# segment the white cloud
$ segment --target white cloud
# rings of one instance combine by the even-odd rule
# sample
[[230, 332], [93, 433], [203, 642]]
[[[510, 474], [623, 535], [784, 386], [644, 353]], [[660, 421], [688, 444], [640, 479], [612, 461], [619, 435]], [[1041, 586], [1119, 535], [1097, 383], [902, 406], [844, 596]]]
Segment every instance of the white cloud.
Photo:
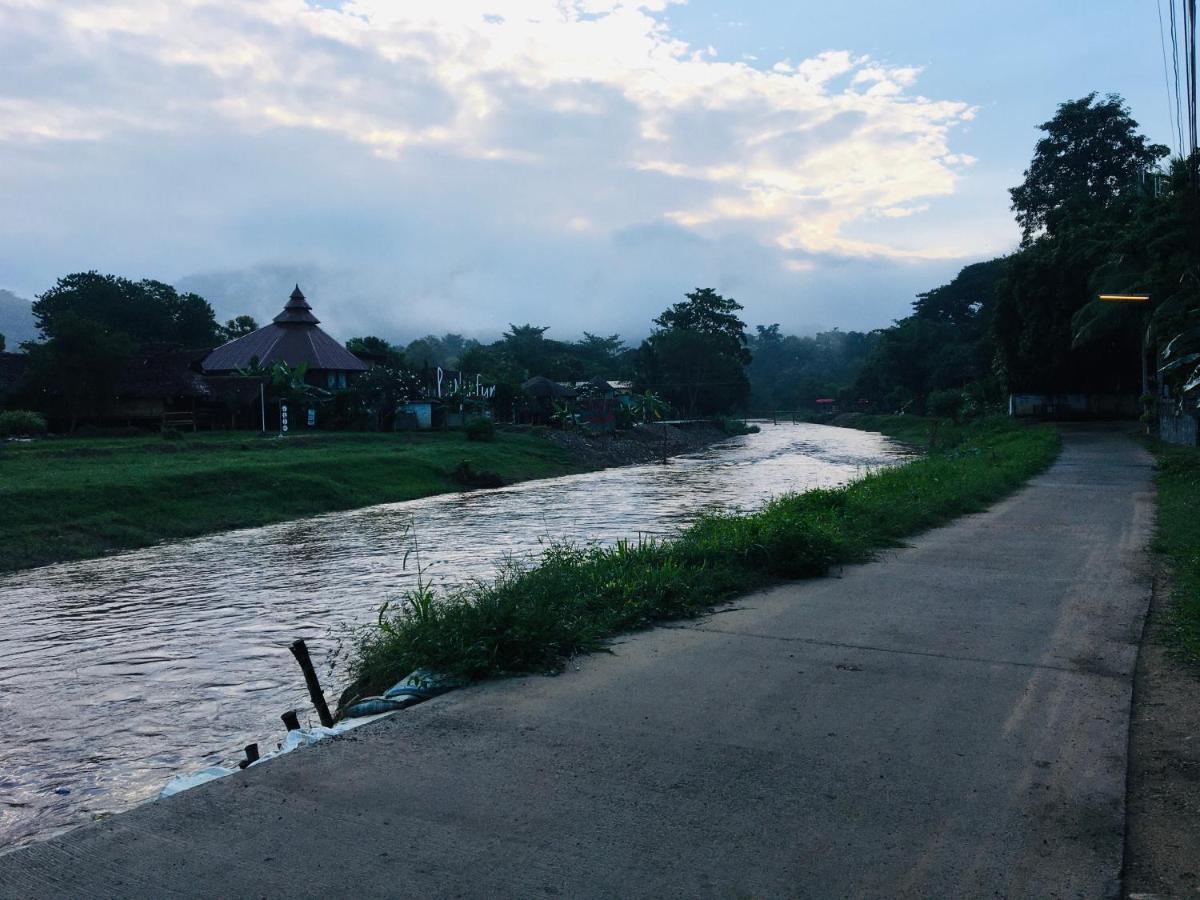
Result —
[[[60, 250], [89, 241], [88, 225], [72, 235], [64, 222], [104, 202], [118, 228], [108, 240], [144, 241], [141, 251], [99, 242], [117, 262], [164, 260], [186, 272], [271, 262], [311, 250], [324, 235], [331, 263], [364, 262], [370, 242], [346, 240], [346, 221], [393, 238], [426, 221], [430, 231], [464, 241], [463, 254], [487, 258], [489, 240], [510, 248], [522, 237], [529, 248], [551, 246], [565, 233], [588, 244], [580, 255], [599, 268], [617, 235], [649, 225], [681, 226], [706, 243], [734, 240], [758, 246], [783, 276], [810, 271], [819, 256], [938, 260], [970, 252], [952, 234], [915, 249], [878, 235], [871, 241], [849, 236], [855, 223], [919, 215], [930, 198], [951, 195], [970, 158], [951, 148], [953, 129], [974, 114], [966, 102], [929, 99], [912, 91], [921, 71], [838, 50], [765, 69], [720, 59], [715, 49], [690, 47], [672, 36], [660, 15], [669, 0], [456, 0], [452, 2], [349, 0], [336, 7], [317, 7], [295, 0], [218, 4], [201, 0], [133, 0], [60, 4], [0, 0], [0, 49], [22, 74], [0, 83], [0, 168], [50, 200], [23, 222], [29, 235], [52, 236]], [[288, 222], [274, 237], [253, 232], [253, 222], [280, 224], [289, 202], [320, 209], [331, 218], [307, 241]], [[85, 185], [87, 177], [112, 180], [144, 202], [175, 197], [176, 233], [141, 222], [135, 202], [110, 185]], [[464, 310], [472, 307], [466, 280], [444, 271], [443, 287]], [[170, 175], [184, 159], [195, 189]], [[562, 284], [599, 283], [582, 268]], [[171, 210], [151, 215], [160, 226]], [[415, 245], [429, 236], [408, 233]]]

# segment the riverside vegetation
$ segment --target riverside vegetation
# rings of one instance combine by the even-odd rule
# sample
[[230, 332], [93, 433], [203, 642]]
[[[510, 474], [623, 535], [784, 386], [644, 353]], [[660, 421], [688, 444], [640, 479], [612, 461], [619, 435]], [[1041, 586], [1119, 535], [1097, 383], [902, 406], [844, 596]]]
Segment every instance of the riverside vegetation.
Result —
[[541, 438], [519, 433], [500, 433], [495, 440], [469, 443], [462, 432], [428, 433], [320, 433], [286, 438], [224, 433], [190, 435], [185, 438], [83, 438], [0, 444], [0, 572], [92, 556], [230, 529], [258, 526], [320, 513], [412, 499], [463, 489], [453, 477], [454, 466], [467, 459], [475, 469], [495, 473], [506, 482], [568, 474], [585, 470], [566, 451]]
[[[834, 565], [866, 560], [875, 549], [896, 545], [906, 536], [987, 506], [1051, 464], [1059, 450], [1059, 435], [1047, 426], [1024, 426], [999, 417], [967, 424], [942, 426], [936, 448], [912, 463], [872, 473], [844, 487], [784, 496], [751, 514], [725, 513], [705, 516], [673, 539], [624, 541], [612, 547], [552, 545], [535, 564], [508, 563], [494, 579], [438, 594], [426, 582], [404, 596], [397, 607], [383, 607], [377, 625], [361, 631], [350, 658], [351, 685], [342, 701], [383, 690], [418, 667], [471, 678], [557, 670], [571, 655], [603, 649], [612, 636], [665, 621], [699, 616], [730, 597], [783, 580], [824, 575]], [[910, 417], [863, 417], [855, 425], [919, 445], [930, 432], [929, 421]]]
[[1158, 470], [1156, 480], [1158, 491], [1158, 520], [1154, 549], [1169, 560], [1172, 570], [1172, 601], [1166, 618], [1163, 636], [1178, 657], [1193, 666], [1200, 667], [1200, 523], [1195, 514], [1200, 505], [1200, 451], [1194, 448], [1162, 446], [1158, 446]]

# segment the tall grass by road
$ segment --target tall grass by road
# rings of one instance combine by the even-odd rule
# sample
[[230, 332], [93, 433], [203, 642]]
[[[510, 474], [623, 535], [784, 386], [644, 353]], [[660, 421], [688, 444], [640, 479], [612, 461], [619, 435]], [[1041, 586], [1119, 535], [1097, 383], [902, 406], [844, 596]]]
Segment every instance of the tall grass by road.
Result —
[[1179, 657], [1191, 665], [1200, 666], [1200, 515], [1200, 449], [1164, 446], [1158, 447], [1158, 469], [1156, 477], [1158, 500], [1158, 521], [1154, 549], [1167, 557], [1172, 569], [1172, 596], [1165, 622], [1164, 637]]
[[[701, 615], [723, 600], [778, 581], [821, 575], [837, 564], [866, 560], [878, 548], [897, 545], [903, 538], [964, 513], [981, 510], [1051, 464], [1059, 451], [1058, 433], [1046, 426], [1025, 427], [1004, 418], [941, 430], [938, 447], [925, 456], [900, 467], [882, 470], [841, 488], [815, 490], [779, 498], [756, 513], [707, 515], [673, 539], [624, 542], [610, 548], [552, 545], [535, 565], [509, 565], [491, 582], [472, 585], [437, 596], [427, 586], [409, 594], [395, 608], [382, 611], [378, 625], [362, 632], [349, 664], [353, 682], [344, 699], [380, 691], [420, 666], [471, 678], [555, 670], [573, 654], [601, 649], [612, 636], [661, 622]], [[918, 444], [928, 432], [928, 424], [913, 417], [871, 417], [856, 424]]]

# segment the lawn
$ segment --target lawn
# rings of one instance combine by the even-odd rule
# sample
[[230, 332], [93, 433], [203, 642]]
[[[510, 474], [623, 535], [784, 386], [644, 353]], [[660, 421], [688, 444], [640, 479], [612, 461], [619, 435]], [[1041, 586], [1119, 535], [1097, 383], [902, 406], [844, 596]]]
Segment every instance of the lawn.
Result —
[[282, 438], [242, 433], [199, 434], [178, 439], [140, 438], [50, 439], [0, 445], [0, 572], [88, 557], [223, 530], [261, 525], [330, 511], [412, 499], [462, 489], [448, 474], [458, 463], [468, 459], [475, 470], [496, 472], [507, 482], [560, 475], [583, 470], [560, 447], [528, 434], [500, 432], [492, 442], [470, 442], [459, 432], [392, 434], [310, 434]]

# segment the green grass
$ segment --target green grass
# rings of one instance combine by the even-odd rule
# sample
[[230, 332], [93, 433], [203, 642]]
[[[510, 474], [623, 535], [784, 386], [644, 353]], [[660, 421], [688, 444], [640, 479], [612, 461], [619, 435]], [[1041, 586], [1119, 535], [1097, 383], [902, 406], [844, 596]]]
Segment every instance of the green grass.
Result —
[[1178, 657], [1191, 665], [1200, 666], [1200, 514], [1200, 449], [1161, 445], [1157, 448], [1158, 468], [1156, 476], [1158, 499], [1158, 518], [1154, 549], [1167, 557], [1173, 571], [1171, 603], [1165, 621], [1163, 637]]
[[[700, 615], [726, 599], [781, 580], [823, 575], [834, 565], [868, 559], [874, 549], [896, 545], [905, 537], [994, 502], [1052, 463], [1060, 448], [1057, 433], [1048, 427], [1027, 427], [1000, 418], [944, 431], [938, 451], [897, 468], [881, 470], [843, 488], [815, 490], [778, 499], [754, 514], [706, 516], [672, 540], [622, 543], [613, 548], [552, 546], [533, 567], [507, 566], [493, 582], [477, 584], [436, 597], [427, 589], [410, 593], [397, 608], [381, 612], [378, 626], [362, 630], [350, 661], [352, 684], [342, 699], [378, 692], [419, 667], [472, 678], [555, 670], [572, 654], [602, 649], [611, 636], [661, 622]], [[921, 419], [868, 419], [858, 424], [903, 437], [925, 427]]]
[[527, 434], [501, 433], [491, 442], [468, 442], [461, 432], [390, 434], [312, 434], [286, 438], [230, 433], [202, 434], [177, 440], [154, 438], [69, 439], [0, 444], [0, 572], [61, 561], [83, 559], [163, 541], [293, 519], [324, 512], [405, 500], [462, 489], [447, 473], [465, 459], [477, 470], [496, 471], [507, 481], [553, 476], [583, 470], [559, 447]]

